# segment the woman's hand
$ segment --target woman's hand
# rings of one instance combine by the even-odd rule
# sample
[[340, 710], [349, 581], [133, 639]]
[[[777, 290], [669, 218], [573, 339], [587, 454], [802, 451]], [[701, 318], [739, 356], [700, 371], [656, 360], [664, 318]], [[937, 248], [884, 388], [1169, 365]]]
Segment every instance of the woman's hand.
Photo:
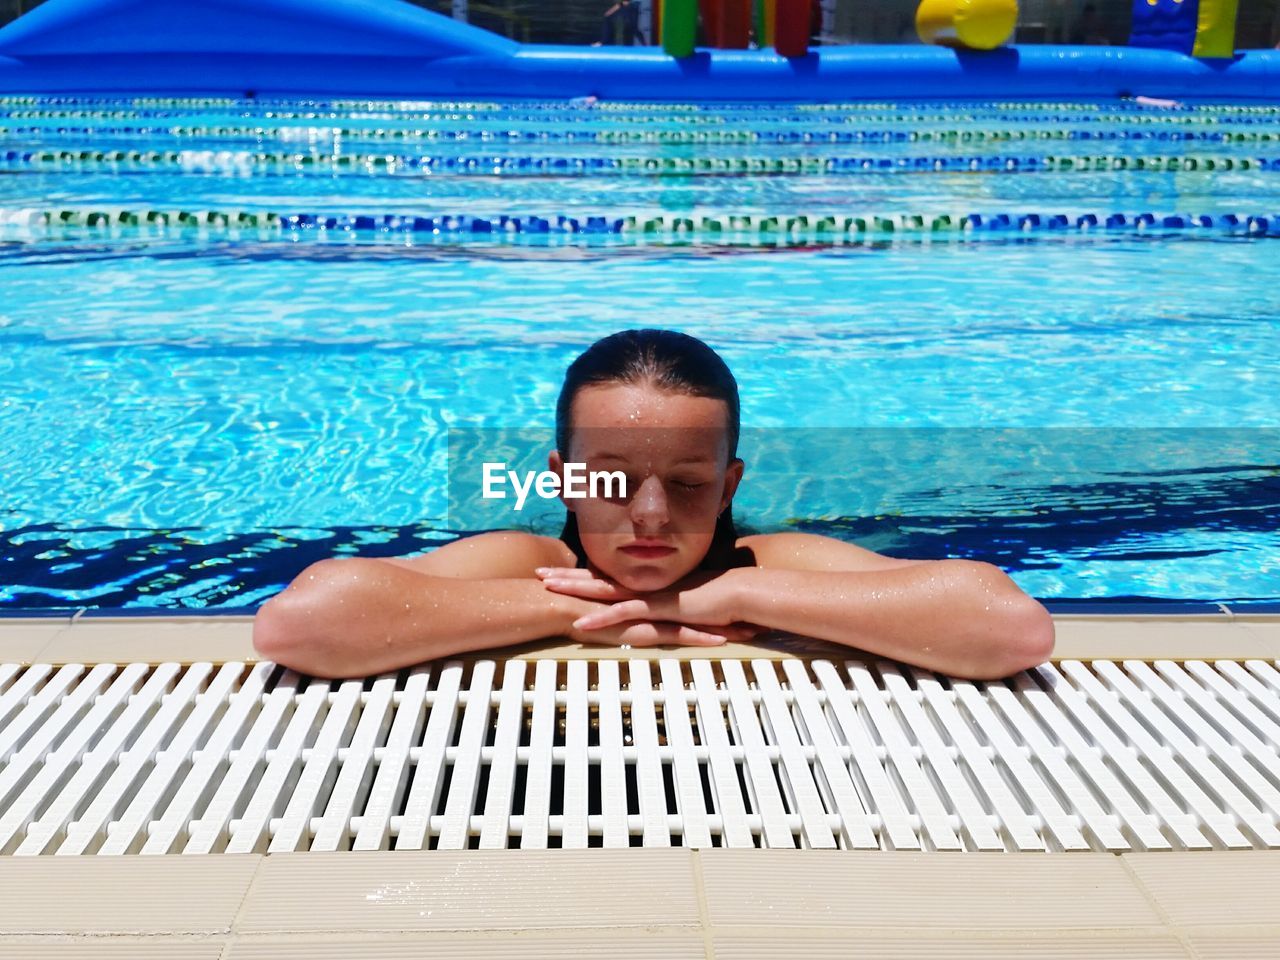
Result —
[[746, 642], [763, 629], [750, 624], [699, 627], [671, 622], [631, 621], [598, 628], [586, 628], [572, 627], [566, 632], [570, 639], [579, 643], [618, 646], [644, 647], [668, 645], [681, 646], [718, 646], [728, 642]]
[[713, 632], [719, 637], [725, 632], [709, 628], [723, 628], [734, 634], [734, 639], [748, 639], [763, 628], [736, 622], [739, 571], [704, 572], [691, 574], [665, 590], [639, 594], [612, 581], [598, 577], [590, 570], [562, 568], [539, 568], [537, 572], [546, 587], [556, 592], [609, 604], [608, 606], [585, 614], [572, 623], [575, 630], [598, 630], [634, 621], [665, 622], [694, 627], [703, 633]]

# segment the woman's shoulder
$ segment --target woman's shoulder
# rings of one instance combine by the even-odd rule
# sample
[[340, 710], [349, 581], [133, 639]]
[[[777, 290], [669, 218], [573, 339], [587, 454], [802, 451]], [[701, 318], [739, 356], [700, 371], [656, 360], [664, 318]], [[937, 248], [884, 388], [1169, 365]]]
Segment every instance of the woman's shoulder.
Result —
[[403, 558], [382, 558], [387, 562], [435, 576], [446, 576], [467, 579], [500, 579], [534, 577], [536, 568], [542, 566], [575, 567], [577, 560], [568, 545], [556, 538], [512, 530], [495, 530], [462, 537], [423, 555]]
[[745, 556], [749, 554], [752, 558], [752, 565], [762, 565], [761, 561], [772, 556], [777, 552], [779, 545], [778, 537], [786, 537], [786, 534], [754, 534], [741, 536], [737, 539], [735, 544], [737, 552]]
[[783, 532], [768, 534], [757, 534], [740, 537], [735, 543], [740, 551], [747, 551], [753, 556], [753, 565], [778, 569], [828, 571], [869, 571], [890, 569], [921, 564], [931, 561], [892, 558], [839, 539], [816, 534], [797, 532]]

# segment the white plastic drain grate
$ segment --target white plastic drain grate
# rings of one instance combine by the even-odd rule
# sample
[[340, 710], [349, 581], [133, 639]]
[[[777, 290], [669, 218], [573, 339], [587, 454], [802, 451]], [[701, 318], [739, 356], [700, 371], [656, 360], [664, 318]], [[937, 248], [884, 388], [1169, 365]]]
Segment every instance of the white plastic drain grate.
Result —
[[142, 854], [439, 848], [694, 846], [973, 850], [1131, 850], [1280, 847], [1280, 670], [1270, 662], [1068, 661], [990, 684], [955, 681], [894, 664], [857, 660], [444, 661], [361, 681], [315, 681], [273, 664], [0, 665], [0, 854]]

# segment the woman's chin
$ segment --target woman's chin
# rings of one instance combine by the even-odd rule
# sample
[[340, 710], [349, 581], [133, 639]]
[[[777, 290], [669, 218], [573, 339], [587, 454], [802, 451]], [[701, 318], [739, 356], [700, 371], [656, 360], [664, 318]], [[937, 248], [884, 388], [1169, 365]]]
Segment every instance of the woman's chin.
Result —
[[674, 582], [663, 578], [655, 578], [651, 576], [625, 576], [615, 578], [620, 585], [628, 590], [640, 593], [651, 593], [660, 590]]
[[658, 590], [665, 590], [685, 577], [687, 571], [678, 570], [674, 567], [647, 567], [642, 570], [620, 570], [612, 578], [629, 590], [643, 591], [643, 593], [653, 593]]
[[619, 584], [627, 589], [639, 592], [655, 592], [669, 587], [679, 579], [677, 572], [650, 568], [641, 570], [628, 570], [618, 571], [614, 578]]

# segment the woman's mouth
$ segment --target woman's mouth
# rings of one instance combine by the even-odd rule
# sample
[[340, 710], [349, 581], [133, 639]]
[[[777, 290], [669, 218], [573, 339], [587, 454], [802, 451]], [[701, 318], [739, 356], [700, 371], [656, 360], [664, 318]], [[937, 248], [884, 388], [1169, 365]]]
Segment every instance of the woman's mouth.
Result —
[[630, 545], [619, 548], [629, 556], [639, 559], [655, 559], [665, 557], [677, 552], [674, 547], [658, 545]]

